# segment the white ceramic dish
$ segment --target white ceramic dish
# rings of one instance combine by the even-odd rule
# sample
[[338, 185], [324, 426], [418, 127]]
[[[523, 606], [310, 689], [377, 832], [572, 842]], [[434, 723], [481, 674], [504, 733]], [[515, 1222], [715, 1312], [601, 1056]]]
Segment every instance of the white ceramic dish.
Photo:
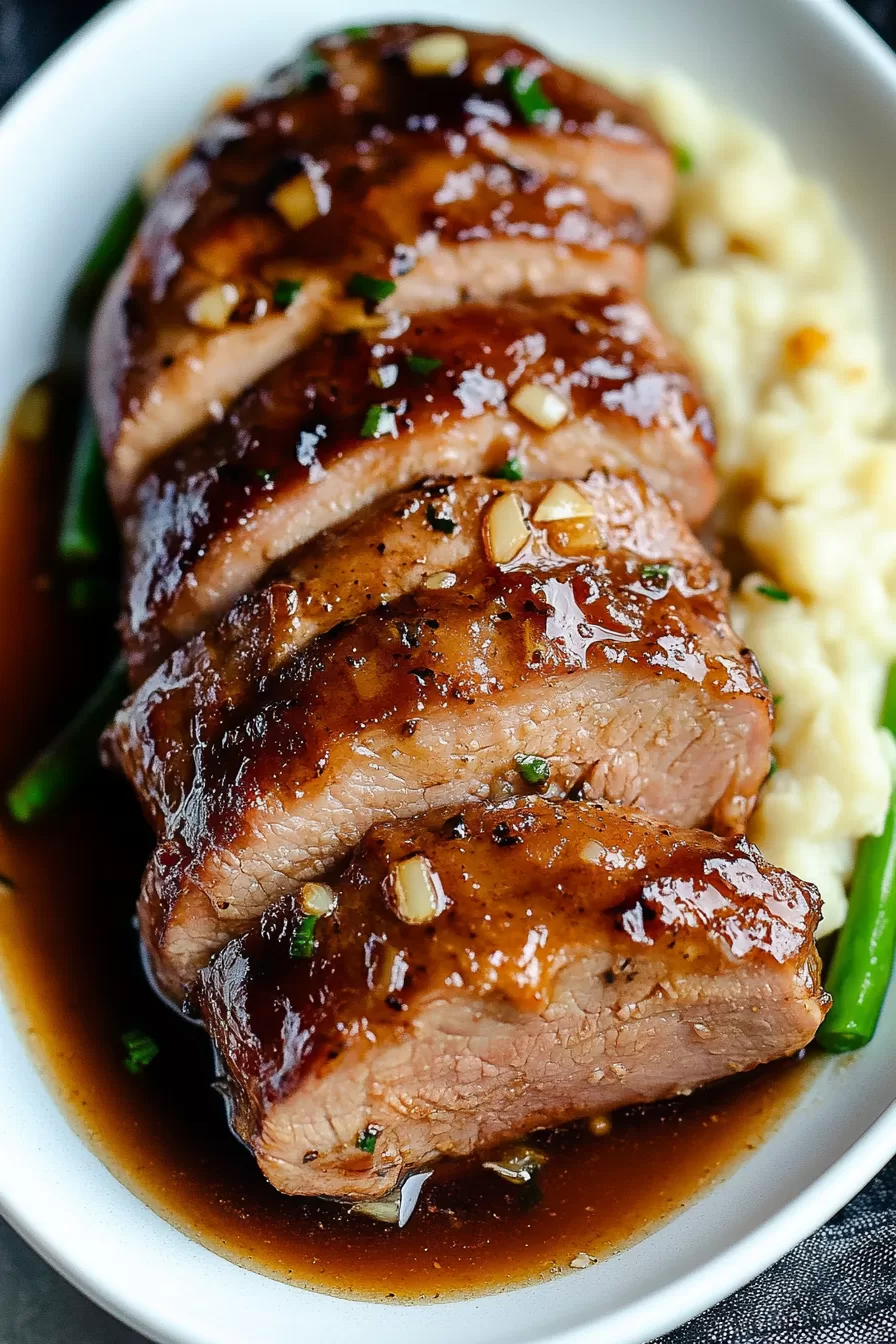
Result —
[[[786, 138], [801, 166], [826, 178], [837, 190], [873, 261], [883, 314], [896, 314], [896, 274], [890, 240], [892, 147], [896, 140], [896, 61], [839, 0], [570, 0], [350, 0], [322, 9], [293, 0], [129, 0], [113, 5], [48, 65], [0, 117], [0, 293], [0, 421], [24, 385], [47, 366], [63, 297], [111, 205], [151, 151], [181, 134], [218, 87], [254, 78], [316, 28], [413, 12], [519, 31], [569, 59], [625, 66], [683, 68]], [[391, 1344], [427, 1339], [428, 1344], [515, 1344], [548, 1341], [642, 1344], [733, 1291], [829, 1217], [896, 1152], [896, 994], [891, 994], [875, 1043], [849, 1063], [828, 1062], [778, 1131], [747, 1162], [682, 1215], [632, 1247], [583, 1272], [493, 1298], [404, 1309], [316, 1296], [239, 1268], [196, 1244], [154, 1214], [116, 1180], [70, 1127], [27, 1053], [10, 1009], [0, 1006], [0, 1208], [42, 1254], [91, 1297], [156, 1340], [180, 1344], [285, 1344], [298, 1338], [356, 1344], [387, 1335]], [[896, 329], [884, 334], [896, 351]]]

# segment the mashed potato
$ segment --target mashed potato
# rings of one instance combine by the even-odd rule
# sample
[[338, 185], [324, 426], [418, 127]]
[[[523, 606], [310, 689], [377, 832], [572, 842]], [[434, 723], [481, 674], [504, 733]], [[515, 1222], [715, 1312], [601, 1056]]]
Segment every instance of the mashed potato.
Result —
[[750, 569], [733, 600], [734, 624], [756, 653], [777, 702], [776, 770], [763, 791], [749, 834], [772, 860], [817, 883], [825, 899], [824, 930], [841, 925], [857, 840], [882, 828], [891, 782], [891, 738], [876, 726], [886, 670], [896, 651], [896, 473], [891, 403], [866, 269], [825, 188], [797, 174], [782, 144], [773, 135], [718, 106], [685, 77], [665, 75], [625, 87], [645, 103], [680, 156], [681, 188], [677, 212], [665, 240], [650, 249], [648, 294], [662, 323], [679, 338], [700, 371], [716, 417], [722, 490], [721, 527], [745, 548]]

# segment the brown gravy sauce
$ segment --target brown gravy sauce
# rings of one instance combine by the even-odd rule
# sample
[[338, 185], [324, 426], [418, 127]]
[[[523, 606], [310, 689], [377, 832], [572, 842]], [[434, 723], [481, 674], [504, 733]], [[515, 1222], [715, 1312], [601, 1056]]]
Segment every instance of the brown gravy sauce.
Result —
[[[760, 1141], [801, 1090], [807, 1069], [794, 1061], [778, 1064], [694, 1095], [616, 1116], [610, 1136], [594, 1138], [583, 1125], [536, 1136], [532, 1142], [549, 1155], [539, 1180], [541, 1200], [471, 1163], [443, 1165], [425, 1186], [416, 1213], [404, 1230], [383, 1225], [329, 1203], [288, 1199], [267, 1184], [250, 1156], [228, 1132], [222, 1099], [214, 1092], [211, 1051], [201, 1031], [181, 1021], [152, 994], [141, 971], [133, 922], [134, 900], [150, 839], [124, 782], [99, 775], [74, 805], [30, 830], [0, 823], [0, 871], [12, 884], [0, 886], [0, 962], [29, 1040], [79, 1130], [121, 1180], [172, 1224], [232, 1260], [285, 1280], [343, 1295], [420, 1301], [494, 1291], [563, 1271], [580, 1252], [601, 1256], [674, 1214]], [[81, 701], [110, 655], [109, 631], [66, 609], [64, 583], [52, 561], [62, 466], [51, 445], [11, 441], [0, 461], [0, 717], [0, 784], [4, 787]], [[125, 1071], [121, 1033], [138, 1026], [160, 1045], [159, 1057], [138, 1077]]]

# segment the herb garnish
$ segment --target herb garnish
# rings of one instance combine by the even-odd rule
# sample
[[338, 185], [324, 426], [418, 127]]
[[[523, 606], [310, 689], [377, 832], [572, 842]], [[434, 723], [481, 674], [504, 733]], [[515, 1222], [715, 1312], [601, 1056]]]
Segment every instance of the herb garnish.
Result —
[[691, 172], [696, 164], [692, 153], [684, 146], [676, 143], [672, 148], [673, 157], [677, 171], [681, 174], [685, 174]]
[[393, 281], [377, 278], [361, 273], [355, 273], [347, 283], [347, 293], [351, 296], [378, 303], [387, 298], [395, 292], [397, 286]]
[[457, 524], [453, 519], [443, 514], [438, 513], [434, 505], [431, 503], [427, 505], [426, 513], [427, 521], [434, 530], [450, 535], [456, 530]]
[[649, 563], [641, 566], [640, 574], [642, 579], [649, 581], [657, 579], [664, 579], [668, 577], [671, 569], [671, 565], [667, 563]]
[[417, 376], [424, 377], [442, 366], [443, 361], [441, 359], [422, 356], [412, 354], [407, 356], [406, 361], [407, 366], [411, 373]]
[[159, 1052], [159, 1046], [150, 1036], [141, 1030], [134, 1028], [122, 1034], [121, 1039], [127, 1052], [124, 1062], [125, 1069], [133, 1075], [139, 1074], [152, 1062]]
[[352, 40], [364, 40], [368, 38], [369, 34], [369, 29], [365, 26], [349, 26], [344, 29], [345, 36]]
[[515, 456], [510, 456], [506, 461], [494, 474], [495, 478], [510, 481], [521, 481], [524, 477], [523, 468], [519, 458]]
[[533, 755], [519, 755], [514, 758], [516, 767], [522, 779], [528, 784], [538, 786], [546, 784], [550, 777], [551, 769], [549, 761], [539, 756]]
[[310, 958], [313, 954], [315, 947], [315, 930], [318, 917], [313, 915], [304, 915], [297, 926], [291, 939], [289, 951], [292, 958]]
[[770, 583], [763, 583], [756, 586], [755, 592], [775, 602], [788, 602], [792, 599], [792, 594], [780, 587]]
[[382, 1131], [382, 1127], [374, 1124], [368, 1124], [358, 1135], [356, 1139], [356, 1146], [363, 1152], [369, 1154], [373, 1154], [379, 1136]]
[[288, 308], [294, 301], [302, 289], [304, 282], [286, 279], [281, 279], [276, 283], [273, 293], [273, 302], [275, 307], [281, 310]]
[[773, 754], [770, 758], [770, 763], [768, 773], [765, 779], [770, 780], [775, 775], [779, 768], [778, 762]]
[[538, 77], [530, 75], [525, 69], [516, 66], [507, 68], [504, 72], [503, 79], [512, 100], [524, 122], [528, 125], [543, 124], [555, 107], [543, 92]]
[[396, 427], [395, 412], [391, 407], [380, 404], [374, 404], [367, 409], [360, 433], [361, 438], [377, 438], [387, 434], [396, 435]]

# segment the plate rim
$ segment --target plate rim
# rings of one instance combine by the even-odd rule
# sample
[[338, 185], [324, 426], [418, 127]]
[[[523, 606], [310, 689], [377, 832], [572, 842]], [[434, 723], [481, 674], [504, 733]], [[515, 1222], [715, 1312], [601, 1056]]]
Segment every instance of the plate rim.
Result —
[[[686, 1322], [754, 1279], [847, 1204], [896, 1153], [896, 1104], [894, 1100], [826, 1171], [759, 1226], [695, 1270], [602, 1318], [536, 1336], [540, 1344], [594, 1344], [597, 1327], [605, 1344], [639, 1344]], [[41, 1221], [38, 1201], [16, 1199], [0, 1181], [0, 1214], [40, 1257], [96, 1305], [158, 1344], [193, 1344], [197, 1338], [188, 1325], [176, 1331], [157, 1317], [155, 1321], [129, 1297], [125, 1285], [115, 1287], [96, 1262], [89, 1269], [80, 1264], [70, 1242], [55, 1234], [53, 1222]], [[0, 110], [0, 154], [15, 141], [20, 126], [38, 111], [47, 88], [73, 71], [85, 49], [112, 37], [116, 30], [151, 12], [159, 0], [114, 0], [70, 36], [21, 86]], [[896, 103], [896, 55], [845, 0], [786, 0], [804, 13], [806, 23], [828, 26], [866, 67], [870, 67], [890, 88]], [[25, 1040], [24, 1021], [13, 995], [3, 987], [0, 994], [21, 1051], [34, 1068], [53, 1105], [91, 1158], [156, 1218], [167, 1221], [98, 1156], [50, 1077], [51, 1071]]]

